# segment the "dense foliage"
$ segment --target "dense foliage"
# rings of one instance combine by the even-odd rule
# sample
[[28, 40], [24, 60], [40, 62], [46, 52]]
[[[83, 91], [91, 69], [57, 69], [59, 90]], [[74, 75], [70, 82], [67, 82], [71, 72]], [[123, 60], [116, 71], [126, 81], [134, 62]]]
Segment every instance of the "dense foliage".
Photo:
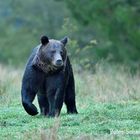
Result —
[[38, 42], [39, 44], [39, 39], [42, 34], [46, 34], [53, 38], [59, 39], [65, 35], [69, 36], [71, 40], [69, 45], [69, 49], [70, 53], [76, 60], [80, 60], [79, 64], [86, 66], [88, 68], [95, 64], [97, 60], [106, 59], [110, 62], [124, 63], [134, 67], [140, 66], [140, 17], [139, 19], [140, 11], [140, 1], [136, 0], [101, 0], [103, 1], [95, 0], [78, 0], [74, 1], [70, 0], [43, 0], [40, 2], [36, 0], [28, 0], [23, 1], [15, 0], [10, 0], [8, 1], [0, 1], [0, 15], [1, 19], [0, 30], [1, 30], [0, 35], [0, 61], [9, 63], [14, 64], [22, 64], [26, 59], [31, 50]]
[[[139, 19], [140, 13], [140, 1], [136, 0], [112, 0], [114, 1], [106, 0], [101, 0], [103, 1], [96, 0], [90, 1], [92, 0], [78, 0], [74, 1], [68, 0], [66, 2], [69, 9], [74, 9], [70, 11], [72, 12], [73, 16], [77, 21], [80, 26], [80, 31], [79, 29], [80, 35], [81, 36], [78, 36], [79, 41], [81, 38], [81, 42], [85, 43], [87, 40], [91, 40], [95, 37], [98, 41], [99, 43], [96, 47], [88, 49], [89, 52], [90, 50], [90, 55], [88, 55], [90, 58], [96, 56], [95, 59], [107, 58], [108, 60], [126, 63], [135, 65], [140, 64], [140, 17]], [[92, 54], [97, 54], [93, 56], [92, 55]]]
[[48, 1], [44, 0], [40, 2], [37, 0], [27, 0], [23, 1], [15, 0], [10, 0], [6, 1], [0, 1], [0, 16], [2, 20], [1, 19], [0, 30], [0, 61], [5, 63], [16, 64], [23, 64], [27, 58], [32, 48], [39, 44], [40, 36], [46, 34], [50, 37], [53, 38], [58, 36], [58, 32], [60, 32], [62, 28], [62, 26], [64, 22], [64, 17], [69, 16], [69, 12], [62, 2], [56, 2], [53, 0]]

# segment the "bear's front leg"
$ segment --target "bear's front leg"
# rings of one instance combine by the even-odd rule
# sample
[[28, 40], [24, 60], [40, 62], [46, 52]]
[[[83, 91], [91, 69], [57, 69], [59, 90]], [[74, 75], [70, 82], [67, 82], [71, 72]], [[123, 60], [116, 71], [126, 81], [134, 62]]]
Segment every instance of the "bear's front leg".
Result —
[[38, 99], [37, 97], [39, 105], [40, 109], [40, 111], [41, 115], [45, 115], [44, 116], [48, 115], [49, 109], [49, 105], [48, 100], [45, 94], [37, 94]]
[[38, 114], [38, 113], [37, 109], [33, 103], [33, 101], [44, 80], [44, 74], [41, 72], [34, 69], [30, 64], [30, 62], [26, 67], [24, 75], [22, 81], [21, 95], [22, 99], [22, 104], [24, 108], [28, 114], [33, 116]]
[[58, 89], [49, 91], [48, 94], [49, 108], [49, 112], [48, 116], [51, 117], [58, 117], [60, 113], [63, 103], [64, 95], [64, 90], [59, 88]]
[[26, 89], [23, 88], [21, 92], [22, 94], [22, 104], [24, 108], [28, 114], [33, 116], [38, 114], [37, 108], [36, 108], [34, 104], [32, 104], [33, 101], [35, 97], [36, 93], [36, 92], [30, 89], [24, 88]]

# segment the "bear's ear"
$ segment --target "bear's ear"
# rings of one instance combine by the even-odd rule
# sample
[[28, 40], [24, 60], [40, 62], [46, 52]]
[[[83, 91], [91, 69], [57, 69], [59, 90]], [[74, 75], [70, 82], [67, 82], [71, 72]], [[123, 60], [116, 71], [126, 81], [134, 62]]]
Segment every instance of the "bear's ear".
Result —
[[61, 41], [62, 44], [64, 44], [64, 47], [66, 45], [68, 41], [68, 37], [64, 37]]
[[49, 42], [49, 40], [47, 36], [42, 36], [41, 39], [41, 44], [44, 46], [48, 44]]

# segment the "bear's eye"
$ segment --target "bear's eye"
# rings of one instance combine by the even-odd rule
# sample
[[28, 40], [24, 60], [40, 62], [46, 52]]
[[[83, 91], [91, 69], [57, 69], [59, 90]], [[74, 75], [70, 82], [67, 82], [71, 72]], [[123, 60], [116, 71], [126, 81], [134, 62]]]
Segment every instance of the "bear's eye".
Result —
[[60, 54], [63, 55], [63, 51], [60, 51]]
[[53, 50], [52, 49], [51, 54], [55, 54], [56, 52], [57, 51]]

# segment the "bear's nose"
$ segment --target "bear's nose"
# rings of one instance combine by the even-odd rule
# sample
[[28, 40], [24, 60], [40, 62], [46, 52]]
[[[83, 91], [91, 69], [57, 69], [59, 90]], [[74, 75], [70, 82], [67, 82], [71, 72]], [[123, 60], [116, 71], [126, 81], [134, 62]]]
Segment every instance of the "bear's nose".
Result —
[[59, 60], [56, 61], [56, 65], [58, 66], [62, 66], [63, 62], [60, 58]]

